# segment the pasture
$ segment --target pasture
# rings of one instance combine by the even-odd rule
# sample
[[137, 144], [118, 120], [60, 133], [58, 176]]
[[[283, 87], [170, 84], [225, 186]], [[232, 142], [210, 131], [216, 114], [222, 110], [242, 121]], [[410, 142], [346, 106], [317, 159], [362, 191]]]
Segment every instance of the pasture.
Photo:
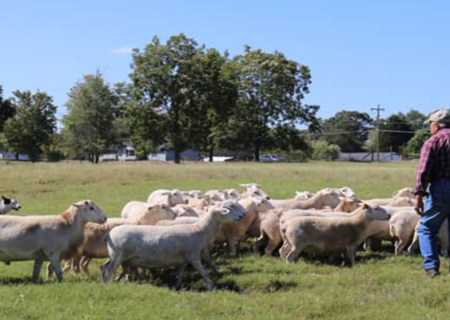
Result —
[[[251, 319], [448, 319], [450, 277], [447, 273], [448, 261], [442, 261], [442, 275], [432, 280], [426, 278], [421, 268], [421, 257], [394, 256], [392, 247], [385, 243], [383, 252], [358, 252], [356, 264], [352, 269], [300, 258], [294, 265], [287, 265], [279, 258], [260, 257], [251, 254], [246, 244], [237, 259], [223, 253], [213, 254], [222, 274], [219, 278], [207, 269], [218, 290], [206, 293], [204, 282], [194, 270], [185, 275], [182, 292], [173, 290], [176, 272], [169, 270], [150, 282], [134, 283], [125, 282], [101, 284], [99, 266], [104, 261], [95, 261], [91, 264], [92, 278], [77, 277], [66, 273], [62, 284], [53, 279], [47, 281], [43, 270], [38, 284], [31, 283], [32, 262], [13, 262], [10, 266], [0, 263], [0, 319]], [[84, 199], [91, 199], [111, 217], [118, 216], [125, 203], [131, 200], [145, 200], [151, 191], [158, 188], [201, 189], [235, 188], [241, 190], [237, 183], [258, 182], [272, 198], [291, 198], [296, 190], [316, 191], [321, 188], [351, 186], [360, 199], [391, 196], [392, 192], [406, 186], [413, 187], [416, 162], [381, 164], [334, 163], [256, 164], [251, 163], [191, 164], [176, 165], [143, 163], [113, 163], [94, 165], [76, 162], [48, 163], [4, 163], [0, 164], [0, 194], [17, 199], [22, 206], [21, 211], [10, 214], [57, 214], [65, 210], [71, 203]]]

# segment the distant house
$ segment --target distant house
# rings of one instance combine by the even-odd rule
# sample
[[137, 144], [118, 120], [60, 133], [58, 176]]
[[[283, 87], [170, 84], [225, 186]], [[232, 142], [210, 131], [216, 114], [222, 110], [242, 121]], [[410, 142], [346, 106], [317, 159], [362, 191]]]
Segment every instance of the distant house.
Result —
[[[337, 161], [344, 161], [367, 162], [371, 162], [378, 161], [376, 152], [349, 152], [351, 153], [340, 152]], [[396, 153], [392, 152], [379, 152], [379, 161], [381, 162], [402, 161], [401, 156]]]
[[99, 161], [103, 162], [110, 161], [133, 161], [137, 160], [136, 156], [136, 152], [129, 141], [124, 141], [123, 146], [117, 147], [107, 153], [101, 155], [99, 159]]
[[28, 161], [30, 160], [28, 156], [29, 155], [19, 154], [17, 155], [18, 157], [17, 159], [16, 156], [16, 154], [0, 150], [0, 160], [15, 160]]
[[[158, 151], [155, 153], [151, 153], [146, 157], [150, 161], [174, 161], [175, 159], [175, 152], [172, 150], [170, 148], [167, 144], [164, 144], [158, 147]], [[197, 151], [190, 149], [188, 149], [184, 151], [180, 154], [182, 160], [189, 160], [198, 161], [200, 157], [200, 153]]]

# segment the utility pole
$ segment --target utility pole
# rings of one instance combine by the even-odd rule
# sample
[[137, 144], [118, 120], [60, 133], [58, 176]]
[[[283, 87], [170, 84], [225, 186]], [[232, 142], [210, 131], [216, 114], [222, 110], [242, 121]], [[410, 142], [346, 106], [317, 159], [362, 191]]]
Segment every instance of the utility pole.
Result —
[[379, 155], [379, 136], [380, 134], [379, 125], [380, 111], [384, 111], [386, 109], [380, 108], [380, 106], [378, 103], [377, 108], [371, 108], [371, 110], [373, 110], [377, 111], [376, 125], [377, 141], [377, 147], [376, 145], [377, 151], [377, 162], [381, 161], [380, 160]]

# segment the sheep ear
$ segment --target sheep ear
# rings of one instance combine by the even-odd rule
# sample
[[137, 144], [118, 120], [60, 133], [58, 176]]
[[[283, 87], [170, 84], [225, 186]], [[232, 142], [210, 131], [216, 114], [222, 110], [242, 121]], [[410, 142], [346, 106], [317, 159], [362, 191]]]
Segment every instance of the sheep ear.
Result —
[[238, 185], [246, 188], [250, 185], [248, 184], [240, 184]]
[[161, 195], [171, 195], [172, 192], [170, 191], [165, 191], [167, 192], [162, 192]]
[[5, 198], [2, 194], [2, 199], [5, 200], [7, 200], [7, 198]]
[[363, 204], [363, 209], [366, 210], [370, 209], [370, 206], [366, 203]]
[[155, 208], [153, 207], [155, 206], [151, 205], [149, 206], [148, 206], [147, 210], [152, 210]]
[[82, 206], [78, 205], [80, 204], [74, 203], [71, 205], [77, 208], [80, 208]]
[[222, 208], [221, 210], [221, 214], [224, 215], [226, 215], [230, 213], [231, 211], [227, 208]]

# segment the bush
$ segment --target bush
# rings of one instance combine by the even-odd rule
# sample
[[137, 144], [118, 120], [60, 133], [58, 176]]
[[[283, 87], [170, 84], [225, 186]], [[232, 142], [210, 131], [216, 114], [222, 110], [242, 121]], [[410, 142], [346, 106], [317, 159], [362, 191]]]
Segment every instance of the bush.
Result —
[[311, 158], [314, 160], [323, 160], [330, 161], [338, 159], [340, 151], [340, 147], [336, 145], [332, 144], [330, 144], [327, 142], [323, 140], [320, 140], [316, 141], [312, 141], [311, 144], [312, 149]]

